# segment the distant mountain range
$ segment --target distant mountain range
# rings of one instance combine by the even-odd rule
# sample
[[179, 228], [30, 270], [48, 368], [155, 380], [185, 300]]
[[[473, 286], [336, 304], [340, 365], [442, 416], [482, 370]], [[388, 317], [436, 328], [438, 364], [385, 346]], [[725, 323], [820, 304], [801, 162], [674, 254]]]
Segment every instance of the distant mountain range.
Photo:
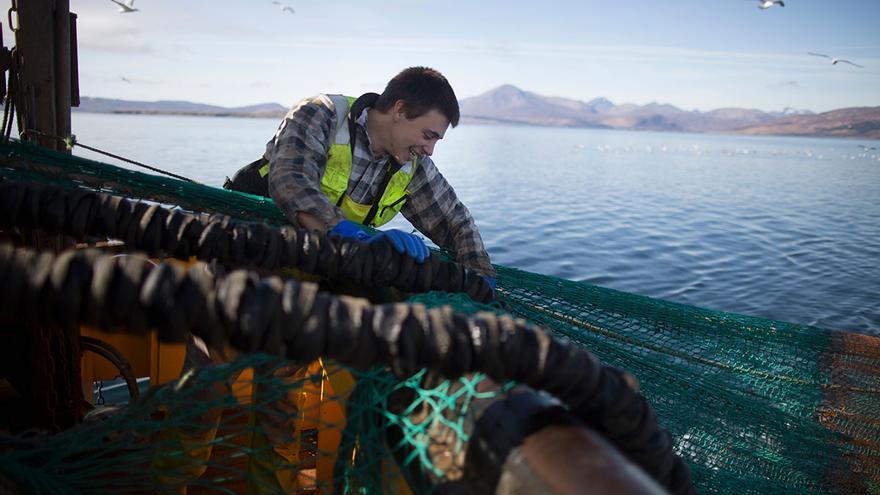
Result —
[[208, 116], [273, 117], [281, 117], [286, 114], [287, 108], [277, 103], [266, 103], [241, 107], [230, 108], [184, 101], [165, 100], [155, 101], [133, 101], [103, 98], [81, 97], [79, 107], [74, 107], [74, 111], [102, 113], [149, 114], [189, 115]]
[[504, 85], [477, 96], [460, 100], [463, 121], [474, 123], [494, 123], [666, 131], [843, 137], [880, 139], [880, 107], [867, 107], [847, 108], [816, 114], [812, 112], [787, 109], [780, 112], [766, 112], [753, 109], [725, 108], [704, 112], [683, 110], [671, 105], [652, 103], [646, 105], [624, 104], [617, 105], [604, 98], [597, 98], [586, 102], [564, 98], [544, 96], [509, 85]]
[[[617, 105], [604, 98], [597, 98], [586, 102], [564, 98], [544, 96], [509, 85], [503, 85], [478, 96], [462, 99], [460, 103], [463, 123], [488, 124], [506, 124], [687, 132], [844, 137], [880, 139], [880, 107], [861, 107], [840, 109], [817, 114], [788, 108], [778, 112], [766, 112], [754, 109], [723, 108], [705, 112], [683, 110], [668, 104], [651, 103], [646, 105], [624, 104]], [[180, 101], [160, 101], [152, 102], [83, 97], [77, 111], [108, 113], [168, 114], [211, 116], [265, 117], [282, 118], [288, 108], [276, 103], [269, 103], [231, 108]]]

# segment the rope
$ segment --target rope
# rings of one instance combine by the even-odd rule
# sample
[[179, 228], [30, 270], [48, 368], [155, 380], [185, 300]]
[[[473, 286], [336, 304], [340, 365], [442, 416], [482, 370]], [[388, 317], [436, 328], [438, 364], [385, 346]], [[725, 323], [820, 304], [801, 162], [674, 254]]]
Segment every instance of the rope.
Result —
[[125, 328], [140, 335], [155, 327], [162, 341], [181, 341], [191, 332], [212, 347], [221, 348], [227, 343], [242, 352], [280, 355], [293, 361], [310, 362], [322, 356], [361, 370], [386, 364], [398, 378], [408, 377], [425, 368], [450, 378], [481, 371], [497, 382], [515, 381], [556, 396], [574, 415], [595, 428], [652, 477], [674, 493], [694, 493], [689, 469], [673, 451], [670, 434], [659, 426], [654, 411], [621, 370], [602, 364], [595, 355], [517, 319], [483, 312], [471, 317], [444, 307], [429, 310], [418, 304], [369, 305], [366, 301], [319, 292], [317, 285], [274, 277], [260, 278], [256, 273], [240, 270], [216, 279], [199, 263], [186, 272], [165, 262], [150, 269], [143, 256], [114, 259], [95, 250], [68, 250], [57, 256], [4, 245], [0, 247], [0, 273], [5, 281], [0, 287], [0, 320], [20, 323], [52, 324], [69, 329], [84, 323], [109, 330]]
[[75, 146], [78, 146], [85, 149], [135, 165], [159, 173], [181, 180], [195, 184], [199, 184], [196, 181], [143, 163], [93, 147], [78, 142], [75, 135], [64, 137], [59, 136], [32, 129], [28, 129], [23, 133], [26, 135], [33, 134], [63, 142], [69, 151]]
[[89, 237], [103, 237], [123, 240], [130, 249], [137, 249], [154, 256], [170, 256], [187, 261], [192, 256], [204, 261], [216, 260], [223, 265], [274, 270], [283, 267], [294, 268], [332, 280], [352, 283], [367, 288], [391, 286], [406, 292], [464, 292], [477, 302], [491, 302], [495, 293], [484, 279], [468, 268], [442, 259], [432, 251], [430, 258], [419, 264], [406, 254], [398, 253], [386, 242], [368, 244], [289, 226], [273, 228], [261, 223], [234, 222], [227, 216], [194, 215], [141, 202], [131, 202], [124, 198], [81, 189], [69, 189], [57, 186], [8, 181], [0, 184], [0, 228], [17, 229], [22, 232], [34, 230], [71, 236], [81, 241]]

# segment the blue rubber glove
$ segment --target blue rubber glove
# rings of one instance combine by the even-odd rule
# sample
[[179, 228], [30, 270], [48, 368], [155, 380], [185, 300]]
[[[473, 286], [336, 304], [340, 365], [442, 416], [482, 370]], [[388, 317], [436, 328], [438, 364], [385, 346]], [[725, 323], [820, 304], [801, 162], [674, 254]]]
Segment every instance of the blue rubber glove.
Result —
[[342, 220], [328, 232], [329, 235], [343, 237], [365, 242], [372, 243], [381, 240], [387, 240], [397, 252], [407, 254], [411, 257], [418, 263], [422, 263], [428, 258], [430, 253], [428, 249], [420, 238], [414, 235], [398, 230], [394, 229], [386, 231], [382, 231], [372, 235], [363, 230], [365, 226], [349, 220]]
[[347, 220], [342, 220], [327, 233], [331, 236], [336, 236], [353, 239], [365, 242], [370, 240], [372, 236], [363, 230], [364, 226], [355, 222]]
[[497, 287], [497, 283], [495, 278], [485, 275], [480, 274], [479, 276], [485, 280], [491, 287], [495, 291]]
[[391, 243], [395, 250], [400, 253], [405, 253], [411, 257], [419, 264], [423, 263], [429, 256], [429, 250], [422, 240], [416, 236], [397, 229], [393, 229], [386, 231], [382, 231], [371, 238], [366, 242], [371, 243], [384, 239]]

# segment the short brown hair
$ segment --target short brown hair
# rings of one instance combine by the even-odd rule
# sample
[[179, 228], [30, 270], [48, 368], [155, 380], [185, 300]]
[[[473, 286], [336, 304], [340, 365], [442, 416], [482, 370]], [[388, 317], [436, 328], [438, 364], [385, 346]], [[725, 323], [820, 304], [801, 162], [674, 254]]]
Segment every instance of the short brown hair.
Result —
[[435, 109], [445, 116], [453, 127], [457, 126], [460, 116], [458, 101], [451, 86], [447, 80], [439, 71], [426, 67], [410, 67], [402, 71], [389, 81], [385, 89], [376, 102], [374, 108], [382, 112], [388, 112], [399, 99], [404, 101], [404, 115], [409, 119], [417, 118], [433, 109]]

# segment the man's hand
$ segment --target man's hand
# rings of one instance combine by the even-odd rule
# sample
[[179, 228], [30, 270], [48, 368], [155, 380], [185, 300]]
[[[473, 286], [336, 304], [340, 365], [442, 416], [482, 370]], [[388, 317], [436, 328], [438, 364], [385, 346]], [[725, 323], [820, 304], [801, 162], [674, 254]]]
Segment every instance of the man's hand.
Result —
[[370, 240], [372, 236], [363, 230], [365, 226], [348, 220], [342, 220], [328, 232], [328, 235], [354, 239], [359, 241], [366, 242]]
[[329, 235], [350, 238], [360, 241], [371, 243], [383, 240], [388, 241], [397, 252], [406, 254], [412, 258], [418, 263], [422, 263], [429, 257], [430, 253], [427, 247], [419, 237], [396, 229], [385, 231], [372, 235], [363, 230], [365, 226], [348, 220], [342, 220], [329, 231]]
[[395, 250], [400, 253], [405, 253], [411, 257], [418, 263], [423, 263], [429, 256], [429, 250], [422, 240], [416, 236], [397, 229], [391, 229], [393, 230], [383, 231], [377, 234], [366, 242], [371, 243], [384, 239], [391, 243]]

